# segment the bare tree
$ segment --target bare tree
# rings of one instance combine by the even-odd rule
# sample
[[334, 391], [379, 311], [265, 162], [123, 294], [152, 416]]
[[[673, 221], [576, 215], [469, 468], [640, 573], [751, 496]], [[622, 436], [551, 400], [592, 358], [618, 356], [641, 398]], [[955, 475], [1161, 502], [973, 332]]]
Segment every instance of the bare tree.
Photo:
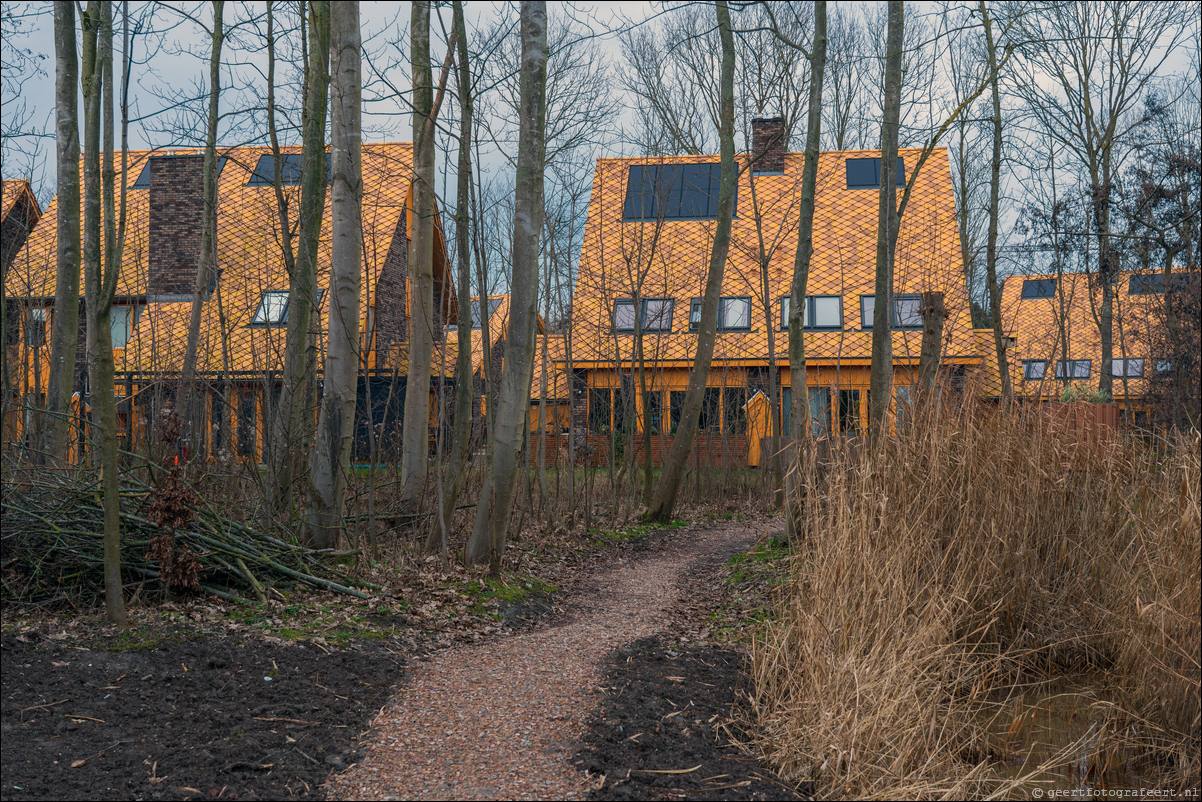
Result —
[[1001, 93], [999, 87], [999, 62], [992, 21], [987, 4], [982, 0], [979, 4], [989, 67], [992, 107], [992, 145], [990, 169], [990, 189], [986, 254], [986, 280], [989, 309], [994, 337], [995, 351], [1002, 388], [1002, 404], [1004, 409], [1009, 407], [1012, 400], [1012, 391], [1003, 325], [1001, 318], [1001, 295], [997, 277], [997, 245], [1000, 211], [1000, 196], [1002, 145]]
[[71, 401], [74, 385], [79, 323], [78, 316], [80, 281], [80, 151], [77, 100], [78, 72], [75, 32], [75, 3], [70, 0], [57, 0], [55, 4], [57, 181], [58, 186], [56, 287], [47, 399], [47, 416], [42, 447], [43, 454], [56, 462], [65, 460], [69, 439]]
[[216, 146], [221, 87], [220, 77], [221, 55], [225, 32], [223, 20], [224, 0], [212, 0], [213, 19], [210, 36], [209, 91], [204, 163], [202, 176], [204, 196], [202, 213], [200, 247], [192, 298], [186, 346], [182, 369], [178, 408], [183, 410], [185, 435], [189, 443], [197, 442], [201, 436], [198, 430], [199, 422], [194, 420], [192, 397], [203, 304], [210, 290], [210, 270], [214, 261], [215, 239], [217, 159]]
[[902, 69], [904, 26], [904, 3], [900, 0], [890, 0], [888, 7], [888, 30], [885, 47], [884, 108], [881, 126], [881, 167], [874, 300], [870, 386], [870, 432], [878, 436], [884, 428], [891, 395], [893, 354], [891, 317], [893, 290], [894, 247], [900, 223], [896, 198], [898, 141], [901, 107]]
[[424, 494], [429, 455], [429, 393], [435, 331], [440, 329], [441, 309], [435, 309], [433, 266], [435, 218], [434, 166], [436, 123], [453, 54], [453, 41], [449, 43], [436, 98], [432, 81], [429, 46], [430, 3], [426, 0], [418, 0], [412, 4], [411, 37], [411, 62], [413, 86], [413, 222], [408, 267], [410, 293], [409, 348], [403, 430], [402, 475], [402, 500], [414, 502]]
[[684, 469], [696, 435], [703, 398], [715, 344], [718, 308], [724, 268], [730, 244], [738, 170], [734, 157], [734, 89], [735, 51], [729, 11], [725, 0], [716, 0], [715, 9], [722, 48], [722, 54], [719, 99], [721, 174], [716, 225], [701, 312], [697, 350], [686, 393], [679, 429], [666, 458], [660, 484], [647, 513], [647, 519], [665, 522], [671, 520]]
[[331, 133], [332, 179], [331, 197], [332, 231], [330, 293], [331, 297], [322, 394], [315, 445], [310, 458], [310, 486], [306, 541], [317, 548], [334, 548], [339, 540], [353, 435], [360, 343], [359, 335], [362, 241], [362, 194], [361, 87], [359, 15], [358, 1], [345, 0], [331, 6]]
[[[446, 531], [462, 488], [472, 431], [472, 324], [470, 272], [470, 197], [472, 176], [471, 147], [473, 108], [471, 69], [462, 2], [453, 0], [453, 17], [454, 37], [457, 45], [458, 89], [460, 104], [460, 127], [457, 177], [456, 236], [456, 250], [458, 269], [457, 298], [458, 303], [456, 389], [454, 424], [449, 471], [441, 492], [441, 507], [438, 515], [434, 516], [425, 546], [427, 552], [438, 553], [445, 563], [447, 559]], [[481, 292], [479, 313], [483, 324], [489, 305], [487, 293]]]
[[520, 26], [522, 39], [520, 124], [513, 236], [513, 270], [506, 356], [494, 425], [490, 433], [488, 463], [473, 530], [465, 554], [468, 564], [488, 561], [494, 571], [498, 571], [508, 532], [510, 511], [517, 468], [523, 451], [524, 431], [532, 376], [537, 312], [539, 243], [543, 222], [543, 169], [545, 162], [544, 121], [547, 73], [547, 15], [545, 1], [522, 0]]
[[274, 44], [270, 3], [268, 10], [269, 81], [268, 123], [274, 159], [274, 183], [285, 262], [289, 272], [288, 313], [282, 386], [273, 426], [270, 491], [276, 510], [287, 509], [296, 472], [311, 440], [315, 387], [317, 287], [316, 282], [317, 249], [325, 203], [325, 121], [327, 113], [329, 46], [329, 3], [325, 0], [309, 0], [308, 51], [305, 64], [305, 99], [302, 124], [301, 194], [297, 224], [299, 243], [294, 257], [287, 199], [283, 190], [283, 163], [274, 124]]
[[1113, 387], [1112, 371], [1115, 285], [1121, 265], [1112, 240], [1112, 197], [1129, 132], [1142, 121], [1136, 105], [1159, 76], [1160, 68], [1188, 36], [1190, 19], [1196, 15], [1196, 7], [1185, 2], [1133, 3], [1114, 0], [1099, 2], [1082, 1], [1044, 4], [1037, 13], [1023, 15], [1020, 22], [1024, 33], [1019, 77], [1014, 83], [1039, 126], [1072, 155], [1082, 175], [1091, 210], [1090, 221], [1096, 246], [1096, 272], [1101, 291], [1099, 326], [1102, 364], [1099, 389], [1109, 395]]

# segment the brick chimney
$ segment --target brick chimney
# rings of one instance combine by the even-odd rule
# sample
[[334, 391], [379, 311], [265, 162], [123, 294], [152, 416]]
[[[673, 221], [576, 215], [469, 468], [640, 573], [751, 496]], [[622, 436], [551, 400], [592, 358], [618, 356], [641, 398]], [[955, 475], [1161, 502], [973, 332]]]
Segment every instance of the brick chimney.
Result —
[[752, 120], [752, 156], [755, 161], [753, 167], [754, 173], [783, 173], [786, 144], [785, 140], [784, 119], [780, 117], [772, 118], [756, 118]]
[[204, 155], [153, 156], [149, 162], [150, 177], [149, 258], [148, 301], [153, 302], [171, 302], [190, 301], [194, 290], [202, 227]]

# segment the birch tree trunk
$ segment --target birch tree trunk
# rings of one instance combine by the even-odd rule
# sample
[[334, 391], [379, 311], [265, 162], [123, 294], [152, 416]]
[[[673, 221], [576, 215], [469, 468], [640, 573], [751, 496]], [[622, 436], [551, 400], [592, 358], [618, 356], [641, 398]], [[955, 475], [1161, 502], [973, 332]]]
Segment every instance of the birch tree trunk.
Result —
[[[316, 346], [311, 322], [317, 303], [316, 272], [317, 249], [325, 203], [325, 121], [327, 113], [330, 18], [329, 3], [325, 0], [310, 0], [309, 47], [305, 70], [306, 99], [302, 120], [302, 148], [301, 193], [298, 224], [299, 244], [290, 279], [284, 366], [281, 393], [272, 434], [273, 462], [273, 500], [278, 511], [290, 505], [294, 474], [307, 451], [306, 446], [312, 435], [312, 415], [315, 398], [315, 381], [310, 368]], [[272, 141], [276, 157], [275, 184], [283, 230], [290, 227], [283, 192], [278, 145]]]
[[[497, 408], [490, 434], [485, 479], [465, 557], [468, 564], [488, 562], [498, 571], [506, 542], [515, 481], [522, 456], [533, 367], [537, 313], [539, 241], [543, 219], [545, 100], [547, 69], [547, 5], [540, 0], [522, 0], [520, 21], [522, 50], [520, 85], [520, 121], [515, 193], [511, 300], [505, 363], [502, 371]], [[487, 304], [487, 295], [481, 290], [482, 302]]]
[[733, 36], [728, 7], [725, 0], [717, 0], [715, 8], [722, 46], [720, 97], [720, 133], [721, 174], [716, 225], [705, 290], [702, 302], [697, 351], [686, 394], [679, 427], [665, 461], [660, 483], [646, 515], [647, 519], [662, 522], [671, 520], [678, 491], [697, 430], [699, 416], [715, 344], [717, 318], [723, 273], [730, 244], [737, 178], [737, 166], [734, 160], [734, 84], [735, 54]]
[[[456, 246], [458, 270], [457, 293], [458, 313], [455, 418], [450, 460], [449, 481], [445, 482], [442, 495], [442, 508], [433, 520], [425, 545], [426, 552], [439, 554], [445, 563], [447, 559], [446, 531], [454, 512], [462, 486], [472, 432], [472, 406], [473, 384], [471, 351], [472, 323], [470, 277], [470, 209], [471, 161], [470, 154], [473, 108], [470, 66], [462, 1], [453, 0], [453, 25], [457, 48], [458, 85], [460, 102], [460, 132], [457, 177]], [[487, 314], [488, 296], [481, 290], [481, 317]]]
[[315, 446], [311, 454], [308, 526], [306, 541], [316, 548], [335, 548], [340, 531], [353, 434], [360, 347], [359, 335], [362, 243], [361, 92], [359, 2], [347, 0], [331, 6], [331, 132], [332, 184], [331, 195], [332, 233], [330, 290], [331, 294], [325, 363], [323, 371], [324, 383]]
[[[809, 423], [808, 381], [805, 362], [804, 315], [809, 271], [813, 253], [813, 223], [821, 132], [823, 87], [825, 74], [827, 43], [827, 10], [825, 0], [817, 0], [814, 5], [815, 23], [813, 46], [810, 56], [811, 74], [807, 131], [799, 209], [798, 240], [790, 298], [789, 335], [788, 347], [791, 391], [790, 434], [795, 443], [808, 435]], [[786, 536], [791, 540], [798, 527], [800, 510], [794, 507], [796, 472], [789, 470], [785, 491], [788, 510], [786, 516]]]
[[437, 312], [434, 308], [433, 289], [434, 185], [434, 129], [426, 124], [432, 119], [434, 102], [429, 45], [430, 0], [413, 0], [411, 21], [411, 72], [413, 84], [413, 221], [408, 266], [410, 301], [408, 363], [402, 437], [402, 501], [414, 502], [424, 494], [428, 466], [429, 392], [434, 335]]
[[881, 136], [881, 160], [873, 325], [869, 407], [870, 417], [869, 425], [870, 435], [875, 437], [884, 431], [890, 406], [893, 367], [892, 325], [894, 254], [899, 219], [896, 194], [897, 178], [897, 159], [901, 94], [904, 18], [903, 0], [890, 0], [888, 7], [888, 27], [886, 41], [885, 87]]
[[182, 413], [184, 424], [184, 435], [193, 455], [199, 452], [195, 444], [204, 439], [198, 429], [201, 423], [194, 419], [192, 399], [202, 311], [210, 280], [209, 272], [214, 263], [216, 200], [216, 146], [220, 93], [220, 60], [224, 37], [223, 13], [225, 0], [213, 0], [213, 22], [209, 71], [209, 93], [205, 156], [203, 167], [203, 203], [200, 247], [192, 298], [185, 354], [178, 397], [177, 411]]
[[55, 298], [47, 399], [47, 413], [40, 456], [54, 462], [65, 461], [68, 448], [71, 402], [77, 353], [80, 274], [80, 151], [77, 96], [79, 75], [75, 31], [75, 3], [70, 0], [57, 0], [54, 5], [54, 27], [56, 58], [56, 87], [55, 91], [57, 172], [57, 257]]

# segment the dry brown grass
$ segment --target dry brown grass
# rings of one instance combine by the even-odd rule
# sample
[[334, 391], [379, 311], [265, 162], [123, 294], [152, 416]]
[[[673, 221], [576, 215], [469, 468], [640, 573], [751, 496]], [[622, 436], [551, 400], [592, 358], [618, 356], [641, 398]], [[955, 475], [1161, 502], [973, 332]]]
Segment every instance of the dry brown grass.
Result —
[[[1195, 788], [1199, 778], [1199, 670], [1202, 539], [1199, 510], [1200, 442], [1180, 439], [1159, 450], [1125, 437], [1068, 436], [1056, 422], [1038, 413], [1004, 416], [962, 409], [944, 412], [871, 449], [842, 446], [820, 459], [810, 452], [798, 464], [802, 529], [779, 611], [753, 645], [754, 707], [764, 750], [779, 770], [800, 780], [813, 779], [822, 797], [928, 798], [1003, 795], [1018, 792], [1016, 783], [991, 770], [990, 719], [1003, 720], [1024, 685], [1054, 676], [1083, 675], [1106, 686], [1109, 727], [1095, 748], [1142, 755], [1142, 770], [1155, 783]], [[1081, 751], [1066, 748], [1062, 761]]]

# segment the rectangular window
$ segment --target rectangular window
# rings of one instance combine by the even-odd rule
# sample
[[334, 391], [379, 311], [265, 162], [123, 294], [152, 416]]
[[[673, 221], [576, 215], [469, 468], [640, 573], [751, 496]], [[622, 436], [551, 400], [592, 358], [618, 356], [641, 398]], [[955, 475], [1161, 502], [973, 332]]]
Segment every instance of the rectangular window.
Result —
[[1054, 297], [1056, 290], [1056, 279], [1025, 279], [1023, 283], [1021, 295], [1022, 299], [1045, 299]]
[[791, 387], [786, 387], [781, 389], [781, 434], [786, 437], [791, 436]]
[[670, 430], [673, 435], [677, 432], [682, 418], [686, 392], [673, 390], [669, 392], [670, 410]]
[[645, 422], [652, 434], [659, 434], [662, 430], [662, 394], [657, 391], [647, 392], [644, 396], [644, 412]]
[[810, 435], [814, 437], [824, 437], [829, 436], [831, 419], [830, 398], [830, 388], [808, 388], [808, 396], [810, 420]]
[[[303, 165], [302, 154], [296, 153], [280, 154], [280, 168], [281, 186], [295, 186], [300, 184]], [[245, 186], [274, 186], [275, 176], [275, 159], [272, 153], [261, 155], [253, 172]], [[330, 178], [330, 158], [328, 153], [324, 155], [325, 181], [328, 185]]]
[[[641, 309], [640, 324], [643, 332], [671, 332], [673, 309], [673, 298], [659, 298], [657, 299], [641, 299], [640, 304]], [[614, 328], [620, 332], [635, 332], [634, 304], [631, 299], [615, 301], [614, 314]]]
[[589, 431], [597, 433], [608, 433], [612, 427], [612, 391], [608, 389], [589, 389]]
[[113, 305], [110, 311], [110, 322], [111, 344], [114, 349], [124, 349], [130, 337], [132, 320], [131, 311], [132, 307], [125, 305], [121, 306]]
[[1173, 365], [1171, 360], [1163, 359], [1159, 359], [1156, 363], [1156, 372], [1159, 374], [1163, 374], [1170, 373], [1173, 369]]
[[214, 389], [211, 396], [211, 411], [210, 415], [211, 433], [211, 447], [214, 454], [219, 452], [224, 448], [223, 426], [223, 412], [224, 406], [222, 398], [218, 391]]
[[[1164, 294], [1164, 277], [1162, 272], [1152, 274], [1134, 274], [1129, 278], [1129, 295]], [[1190, 277], [1189, 273], [1171, 273], [1170, 286], [1172, 292], [1184, 292], [1187, 288]]]
[[745, 433], [747, 421], [746, 414], [747, 392], [745, 387], [723, 388], [723, 429], [725, 434], [731, 435]]
[[[922, 306], [921, 294], [900, 294], [894, 296], [893, 308], [891, 318], [891, 327], [896, 330], [912, 330], [921, 329], [923, 325]], [[862, 295], [861, 300], [861, 326], [863, 330], [871, 330], [873, 326], [873, 319], [875, 312], [875, 295]]]
[[848, 435], [856, 435], [860, 429], [860, 390], [840, 390], [838, 400], [839, 434]]
[[719, 415], [721, 398], [721, 388], [707, 387], [704, 391], [702, 407], [700, 411], [698, 431], [718, 433], [720, 429], [721, 420]]
[[[802, 312], [802, 325], [807, 330], [841, 330], [843, 325], [842, 308], [842, 296], [807, 296], [805, 305]], [[791, 296], [786, 296], [781, 299], [781, 314], [780, 331], [788, 331], [788, 318], [791, 308]]]
[[749, 297], [722, 297], [720, 301], [717, 329], [726, 331], [735, 330], [748, 330], [750, 326], [751, 302]]
[[1144, 374], [1144, 364], [1145, 360], [1142, 358], [1129, 358], [1125, 359], [1116, 359], [1112, 360], [1112, 376], [1119, 378], [1141, 378]]
[[[882, 158], [862, 158], [846, 159], [845, 163], [846, 169], [847, 189], [874, 189], [880, 187]], [[905, 185], [905, 170], [904, 159], [899, 156], [897, 163], [897, 174], [896, 185], [900, 187]]]
[[716, 217], [721, 173], [721, 163], [654, 165], [635, 165], [630, 167], [624, 207], [624, 219], [628, 221], [641, 221], [700, 219], [712, 219]]
[[26, 344], [30, 347], [44, 347], [47, 341], [48, 309], [41, 307], [28, 310], [26, 321]]
[[1058, 360], [1056, 368], [1056, 379], [1086, 379], [1090, 377], [1091, 369], [1091, 360]]
[[237, 452], [239, 456], [249, 457], [253, 458], [255, 449], [256, 413], [256, 395], [253, 389], [245, 388], [239, 392], [238, 416], [236, 425], [237, 433]]
[[897, 387], [895, 395], [895, 405], [896, 427], [898, 434], [903, 433], [913, 417], [913, 402], [914, 396], [912, 387]]
[[1023, 360], [1023, 376], [1025, 380], [1042, 380], [1046, 374], [1047, 360]]

